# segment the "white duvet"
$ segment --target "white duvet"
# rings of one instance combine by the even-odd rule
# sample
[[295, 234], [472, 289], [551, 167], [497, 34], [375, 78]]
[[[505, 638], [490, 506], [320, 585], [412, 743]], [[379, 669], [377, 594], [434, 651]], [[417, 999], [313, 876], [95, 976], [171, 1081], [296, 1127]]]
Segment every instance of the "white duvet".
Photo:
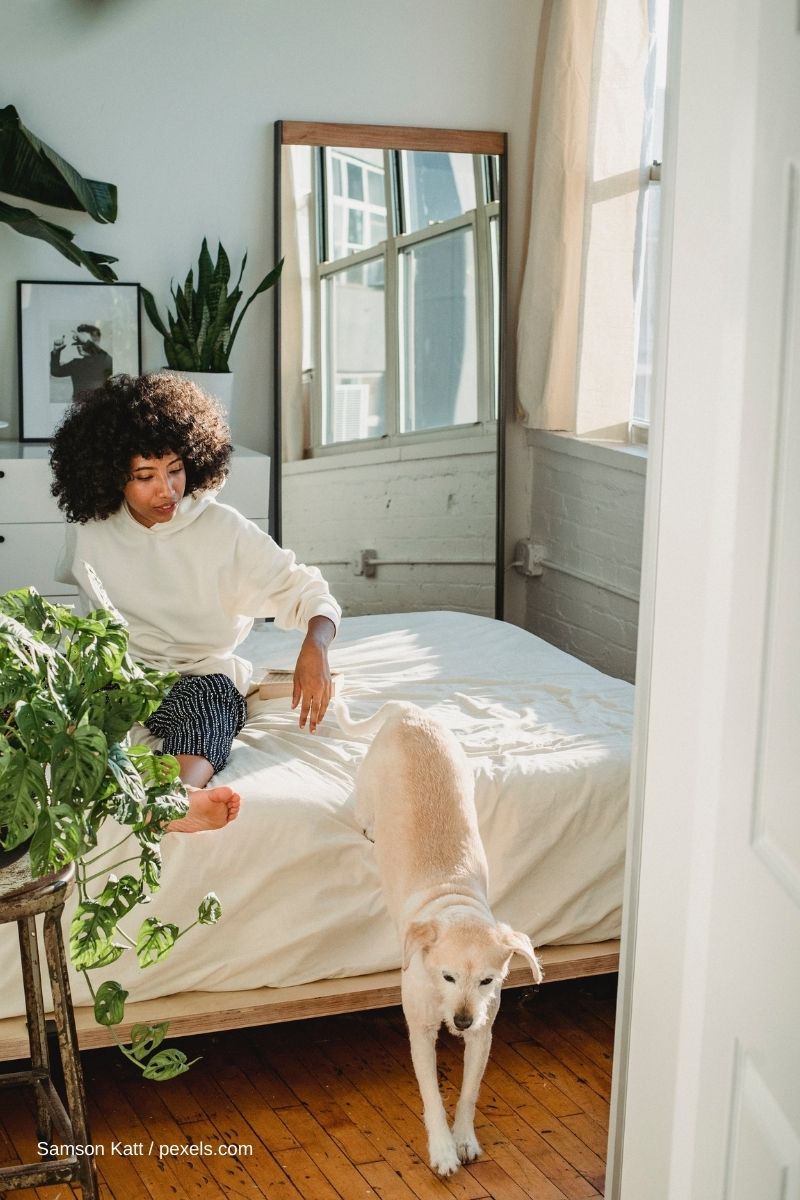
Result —
[[[332, 647], [330, 664], [344, 675], [344, 694], [354, 719], [370, 715], [386, 699], [410, 700], [428, 709], [456, 733], [474, 767], [479, 820], [490, 866], [490, 900], [497, 917], [530, 934], [536, 945], [596, 941], [619, 936], [633, 696], [631, 684], [608, 677], [513, 625], [467, 614], [438, 612], [346, 618]], [[194, 921], [198, 901], [210, 890], [218, 893], [224, 912], [217, 926], [194, 929], [157, 965], [139, 971], [132, 951], [96, 979], [114, 976], [136, 1001], [189, 990], [230, 990], [289, 985], [398, 967], [400, 946], [384, 908], [372, 850], [354, 819], [354, 778], [368, 741], [344, 737], [330, 714], [315, 735], [299, 730], [288, 700], [249, 701], [249, 719], [219, 780], [236, 785], [243, 801], [240, 818], [223, 831], [164, 838], [162, 887], [150, 905], [133, 912], [129, 932], [135, 935], [139, 919], [152, 915], [183, 926]], [[251, 633], [242, 649], [258, 668], [293, 666], [301, 636], [268, 626]], [[23, 1012], [16, 929], [0, 928], [0, 1018]], [[73, 1002], [90, 1003], [82, 978], [73, 975]]]

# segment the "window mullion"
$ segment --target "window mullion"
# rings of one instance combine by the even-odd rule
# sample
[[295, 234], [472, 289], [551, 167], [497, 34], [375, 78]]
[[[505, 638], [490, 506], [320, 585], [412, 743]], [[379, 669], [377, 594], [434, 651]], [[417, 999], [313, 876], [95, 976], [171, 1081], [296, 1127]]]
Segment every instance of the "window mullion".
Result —
[[480, 201], [475, 215], [473, 231], [474, 245], [476, 302], [475, 306], [478, 365], [477, 375], [478, 385], [478, 399], [477, 416], [480, 421], [489, 421], [495, 410], [492, 402], [493, 384], [493, 288], [492, 284], [490, 228], [486, 205]]
[[387, 237], [385, 247], [385, 341], [386, 368], [385, 385], [385, 432], [390, 438], [397, 434], [400, 428], [401, 383], [400, 372], [401, 319], [399, 290], [400, 284], [397, 240], [400, 211], [400, 183], [398, 172], [399, 154], [387, 149], [384, 153], [387, 211]]
[[323, 418], [324, 406], [323, 385], [327, 370], [323, 362], [323, 355], [326, 351], [323, 336], [324, 323], [323, 314], [325, 298], [323, 291], [324, 285], [321, 269], [325, 243], [325, 231], [324, 224], [327, 219], [327, 208], [324, 189], [323, 151], [320, 147], [313, 157], [312, 183], [311, 260], [315, 282], [315, 294], [318, 302], [313, 305], [313, 343], [314, 365], [310, 403], [310, 424], [309, 435], [312, 448], [323, 444]]

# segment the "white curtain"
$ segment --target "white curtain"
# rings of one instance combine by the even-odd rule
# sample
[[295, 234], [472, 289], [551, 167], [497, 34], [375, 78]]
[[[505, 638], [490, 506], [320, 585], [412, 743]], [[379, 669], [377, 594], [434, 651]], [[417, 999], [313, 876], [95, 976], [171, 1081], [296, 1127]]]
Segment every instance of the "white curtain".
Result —
[[530, 231], [519, 312], [517, 378], [519, 415], [527, 426], [614, 437], [627, 425], [634, 374], [637, 256], [637, 218], [641, 190], [647, 184], [647, 165], [642, 161], [646, 118], [645, 74], [650, 48], [647, 0], [545, 0], [541, 23]]
[[284, 262], [280, 283], [281, 303], [281, 451], [283, 463], [302, 459], [306, 443], [307, 408], [303, 378], [303, 313], [302, 294], [303, 286], [299, 231], [303, 211], [307, 206], [308, 196], [296, 192], [293, 147], [284, 146], [281, 151], [281, 237]]

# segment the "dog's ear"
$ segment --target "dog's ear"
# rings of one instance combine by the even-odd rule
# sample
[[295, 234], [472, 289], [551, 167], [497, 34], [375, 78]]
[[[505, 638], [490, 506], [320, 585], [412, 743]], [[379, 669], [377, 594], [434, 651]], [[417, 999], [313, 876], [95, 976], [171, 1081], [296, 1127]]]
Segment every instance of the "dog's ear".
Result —
[[431, 920], [411, 923], [406, 931], [404, 942], [402, 970], [406, 970], [414, 953], [418, 950], [427, 950], [434, 944], [438, 935], [437, 923]]
[[533, 945], [528, 935], [514, 930], [509, 925], [502, 924], [498, 926], [498, 934], [503, 945], [513, 952], [515, 951], [523, 955], [529, 961], [535, 985], [541, 983], [544, 977], [541, 965], [535, 954]]

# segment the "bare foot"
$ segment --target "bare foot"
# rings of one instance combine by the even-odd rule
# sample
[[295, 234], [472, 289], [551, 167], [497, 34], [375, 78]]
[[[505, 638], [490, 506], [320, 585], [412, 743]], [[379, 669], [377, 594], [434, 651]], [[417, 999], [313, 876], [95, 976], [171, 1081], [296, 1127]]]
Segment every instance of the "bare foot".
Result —
[[222, 828], [237, 817], [240, 809], [240, 795], [227, 786], [220, 786], [207, 789], [187, 787], [189, 809], [185, 816], [169, 823], [166, 828], [168, 832], [176, 832], [191, 833], [218, 829]]

